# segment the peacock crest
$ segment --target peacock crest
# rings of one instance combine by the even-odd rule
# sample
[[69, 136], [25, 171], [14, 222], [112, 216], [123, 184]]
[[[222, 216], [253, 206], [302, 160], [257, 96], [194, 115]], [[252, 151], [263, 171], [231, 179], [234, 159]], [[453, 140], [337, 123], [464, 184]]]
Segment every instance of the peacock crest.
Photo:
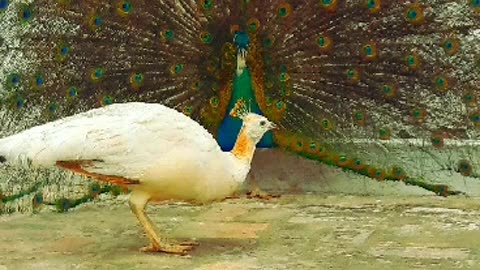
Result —
[[230, 113], [230, 117], [231, 115], [232, 117], [242, 119], [248, 115], [251, 111], [249, 107], [248, 108], [244, 99], [238, 99], [235, 104], [233, 108]]

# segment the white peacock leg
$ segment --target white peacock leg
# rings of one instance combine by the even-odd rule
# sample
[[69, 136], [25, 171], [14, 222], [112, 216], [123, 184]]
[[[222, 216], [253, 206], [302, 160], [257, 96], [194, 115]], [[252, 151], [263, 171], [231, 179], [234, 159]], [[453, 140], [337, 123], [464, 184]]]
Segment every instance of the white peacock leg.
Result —
[[151, 242], [151, 245], [142, 249], [142, 251], [151, 252], [161, 252], [177, 254], [184, 254], [188, 251], [192, 249], [195, 244], [193, 243], [180, 243], [180, 244], [168, 242], [167, 240], [160, 237], [157, 233], [155, 227], [153, 223], [145, 213], [145, 208], [151, 197], [150, 195], [144, 192], [134, 190], [131, 195], [130, 200], [130, 206], [133, 212], [143, 227], [147, 235]]
[[280, 195], [274, 195], [264, 191], [261, 189], [256, 177], [255, 178], [255, 173], [252, 169], [250, 172], [250, 190], [247, 194], [248, 199], [249, 198], [253, 198], [263, 200], [269, 200], [280, 197]]

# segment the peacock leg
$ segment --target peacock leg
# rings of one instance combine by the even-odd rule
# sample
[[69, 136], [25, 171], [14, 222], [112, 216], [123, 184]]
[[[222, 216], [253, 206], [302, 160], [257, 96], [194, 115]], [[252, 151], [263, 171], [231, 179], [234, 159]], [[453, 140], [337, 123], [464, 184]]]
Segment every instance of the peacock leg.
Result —
[[270, 199], [281, 197], [278, 195], [273, 195], [266, 192], [262, 190], [261, 189], [257, 181], [256, 180], [255, 173], [252, 171], [250, 171], [251, 181], [251, 187], [250, 192], [247, 193], [247, 197], [251, 199], [252, 198], [254, 198], [262, 200], [272, 200]]
[[147, 235], [151, 242], [150, 246], [145, 247], [141, 249], [141, 251], [148, 252], [161, 252], [184, 255], [193, 248], [196, 244], [191, 242], [181, 243], [172, 242], [158, 236], [154, 224], [146, 214], [145, 211], [146, 206], [150, 199], [150, 195], [146, 193], [137, 191], [133, 191], [130, 198], [130, 206], [133, 212], [143, 227]]

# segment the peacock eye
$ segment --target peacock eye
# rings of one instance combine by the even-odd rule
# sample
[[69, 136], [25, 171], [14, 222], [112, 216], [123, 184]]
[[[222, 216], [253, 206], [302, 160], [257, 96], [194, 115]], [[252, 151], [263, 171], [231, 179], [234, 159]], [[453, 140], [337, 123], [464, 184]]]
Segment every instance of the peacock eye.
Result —
[[266, 125], [266, 121], [261, 121], [260, 124], [261, 126], [265, 126]]

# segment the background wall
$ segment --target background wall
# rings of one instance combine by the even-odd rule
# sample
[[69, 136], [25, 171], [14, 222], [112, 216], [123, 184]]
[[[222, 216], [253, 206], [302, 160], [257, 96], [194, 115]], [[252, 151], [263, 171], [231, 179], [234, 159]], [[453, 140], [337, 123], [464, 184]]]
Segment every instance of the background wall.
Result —
[[[255, 181], [262, 190], [272, 194], [350, 194], [370, 196], [437, 196], [436, 194], [417, 186], [407, 185], [401, 181], [377, 181], [361, 175], [300, 157], [287, 151], [279, 149], [271, 150], [258, 150], [252, 164], [252, 169], [243, 191], [251, 190]], [[0, 212], [5, 213], [15, 212], [50, 211], [54, 210], [61, 211], [81, 205], [93, 199], [115, 202], [115, 196], [127, 194], [125, 190], [115, 187], [108, 186], [59, 170], [32, 169], [27, 166], [20, 168], [1, 166], [0, 171], [0, 188], [2, 199], [0, 206]], [[363, 155], [367, 155], [371, 161], [382, 161], [386, 169], [398, 163], [405, 168], [410, 176], [419, 179], [422, 183], [445, 184], [449, 186], [450, 192], [457, 192], [462, 196], [480, 196], [480, 180], [474, 172], [469, 178], [456, 171], [458, 157], [462, 156], [471, 160], [472, 164], [477, 165], [479, 156], [477, 147], [470, 145], [457, 146], [440, 150], [426, 148], [416, 145], [398, 145], [390, 144], [360, 145], [356, 151], [363, 151]], [[350, 151], [354, 151], [353, 147], [349, 146]]]

